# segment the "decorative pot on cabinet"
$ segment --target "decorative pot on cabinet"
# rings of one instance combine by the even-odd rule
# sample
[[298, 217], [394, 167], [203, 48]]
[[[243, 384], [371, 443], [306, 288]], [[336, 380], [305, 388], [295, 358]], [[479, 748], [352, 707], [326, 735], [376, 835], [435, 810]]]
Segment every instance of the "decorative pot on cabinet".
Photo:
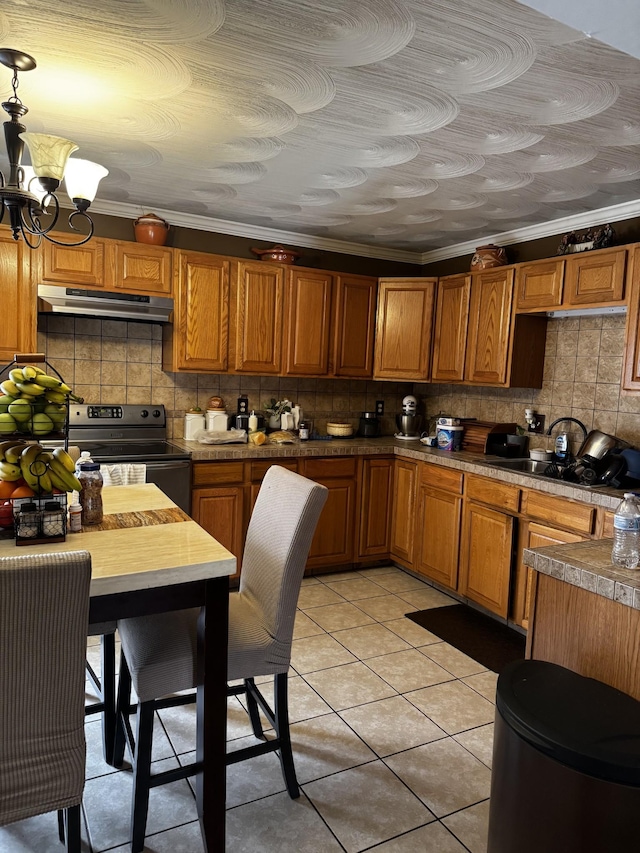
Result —
[[134, 223], [135, 242], [153, 245], [163, 246], [165, 244], [170, 226], [165, 220], [152, 213], [141, 215]]
[[470, 270], [482, 270], [505, 265], [508, 263], [506, 251], [504, 247], [500, 247], [489, 243], [488, 245], [477, 247], [471, 261]]

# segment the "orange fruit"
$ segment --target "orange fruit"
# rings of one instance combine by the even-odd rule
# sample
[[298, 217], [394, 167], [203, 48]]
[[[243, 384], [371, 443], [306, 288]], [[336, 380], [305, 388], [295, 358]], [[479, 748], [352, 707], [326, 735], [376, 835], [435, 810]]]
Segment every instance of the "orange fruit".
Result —
[[35, 493], [27, 484], [16, 487], [11, 493], [10, 497], [13, 498], [34, 497]]
[[0, 500], [2, 500], [10, 498], [16, 486], [14, 481], [6, 481], [0, 480]]

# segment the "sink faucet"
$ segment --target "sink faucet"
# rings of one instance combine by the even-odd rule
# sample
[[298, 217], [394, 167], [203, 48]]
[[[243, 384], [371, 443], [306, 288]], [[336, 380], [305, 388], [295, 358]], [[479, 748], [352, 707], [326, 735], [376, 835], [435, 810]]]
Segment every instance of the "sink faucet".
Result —
[[550, 424], [546, 432], [546, 435], [551, 435], [553, 429], [558, 423], [565, 422], [572, 422], [577, 424], [581, 429], [583, 433], [583, 440], [585, 440], [587, 436], [587, 430], [584, 424], [579, 420], [575, 418], [571, 417], [563, 417], [555, 420]]

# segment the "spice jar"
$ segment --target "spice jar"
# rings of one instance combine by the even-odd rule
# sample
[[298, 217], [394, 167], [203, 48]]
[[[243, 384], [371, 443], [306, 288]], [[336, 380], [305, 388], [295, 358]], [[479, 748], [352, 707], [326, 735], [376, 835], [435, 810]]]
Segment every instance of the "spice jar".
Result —
[[46, 537], [65, 537], [65, 523], [66, 521], [62, 506], [56, 501], [47, 501], [44, 505], [44, 509], [42, 515], [42, 534]]
[[79, 465], [78, 479], [82, 486], [79, 496], [80, 504], [82, 508], [82, 521], [83, 525], [100, 524], [103, 519], [103, 509], [102, 494], [103, 480], [98, 462], [84, 462]]
[[40, 533], [40, 514], [35, 503], [30, 502], [28, 503], [23, 503], [16, 517], [16, 535], [18, 539], [26, 539], [37, 538]]

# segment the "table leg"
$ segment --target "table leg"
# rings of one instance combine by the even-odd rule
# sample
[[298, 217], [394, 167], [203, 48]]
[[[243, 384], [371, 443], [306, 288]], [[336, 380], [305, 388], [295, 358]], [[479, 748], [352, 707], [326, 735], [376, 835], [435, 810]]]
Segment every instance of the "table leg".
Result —
[[228, 577], [210, 579], [206, 582], [205, 603], [198, 621], [197, 741], [197, 761], [202, 763], [203, 771], [196, 775], [196, 799], [204, 845], [205, 853], [225, 853], [226, 785], [227, 654], [228, 642]]

